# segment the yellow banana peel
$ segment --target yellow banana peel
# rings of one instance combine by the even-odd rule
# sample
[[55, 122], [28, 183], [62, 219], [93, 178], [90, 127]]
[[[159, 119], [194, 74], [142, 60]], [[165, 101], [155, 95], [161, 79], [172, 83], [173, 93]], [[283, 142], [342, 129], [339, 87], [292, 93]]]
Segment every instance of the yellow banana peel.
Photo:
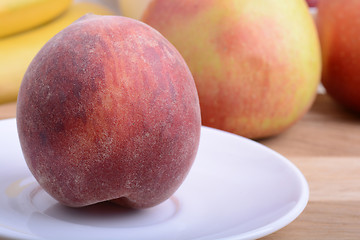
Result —
[[27, 30], [47, 22], [55, 18], [69, 8], [73, 0], [0, 0], [0, 37], [8, 36], [17, 33]]
[[27, 31], [4, 38], [0, 38], [0, 104], [16, 100], [20, 84], [28, 66], [37, 53], [45, 43], [57, 33], [76, 20], [87, 13], [90, 13], [102, 15], [114, 14], [109, 10], [99, 4], [82, 2], [74, 4], [58, 18], [46, 24], [40, 26], [29, 31]]

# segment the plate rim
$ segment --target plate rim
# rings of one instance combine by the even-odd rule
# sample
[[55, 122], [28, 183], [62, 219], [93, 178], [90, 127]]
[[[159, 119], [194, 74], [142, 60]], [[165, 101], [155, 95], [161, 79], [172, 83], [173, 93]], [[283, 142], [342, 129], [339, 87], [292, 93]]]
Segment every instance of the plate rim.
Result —
[[[237, 234], [223, 238], [218, 238], [225, 240], [251, 239], [264, 237], [277, 231], [283, 228], [292, 222], [303, 212], [306, 207], [308, 203], [310, 194], [309, 185], [305, 177], [298, 167], [291, 161], [279, 153], [272, 149], [254, 140], [232, 133], [218, 129], [201, 125], [201, 131], [200, 142], [201, 140], [202, 132], [205, 131], [212, 132], [216, 134], [224, 135], [226, 137], [241, 139], [242, 142], [248, 142], [276, 156], [277, 161], [281, 161], [282, 164], [290, 169], [291, 169], [292, 173], [296, 173], [296, 178], [299, 182], [299, 198], [289, 212], [275, 220], [261, 227], [245, 232]], [[0, 224], [0, 239], [3, 237], [13, 239], [23, 238], [26, 239], [34, 239], [38, 236], [34, 235], [30, 235], [26, 233], [22, 233], [17, 231], [13, 231], [5, 226]], [[6, 122], [9, 124], [15, 124], [16, 129], [16, 118], [9, 118], [0, 120], [0, 130]]]
[[286, 214], [282, 216], [276, 220], [268, 224], [254, 230], [228, 237], [217, 239], [220, 240], [234, 240], [245, 239], [255, 239], [263, 237], [273, 233], [285, 227], [295, 220], [303, 212], [307, 205], [309, 200], [310, 194], [309, 184], [304, 175], [296, 165], [291, 161], [281, 154], [274, 150], [256, 141], [233, 133], [218, 129], [202, 125], [201, 129], [207, 129], [207, 131], [212, 131], [217, 132], [221, 134], [227, 135], [230, 137], [239, 138], [252, 144], [256, 145], [266, 151], [276, 156], [278, 161], [280, 161], [294, 172], [300, 184], [300, 196], [298, 200], [292, 209]]

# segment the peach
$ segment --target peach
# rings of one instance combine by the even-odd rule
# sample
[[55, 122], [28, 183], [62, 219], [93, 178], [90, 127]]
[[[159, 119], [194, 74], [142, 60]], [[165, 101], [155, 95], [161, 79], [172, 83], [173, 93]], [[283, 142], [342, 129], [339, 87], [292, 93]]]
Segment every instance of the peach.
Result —
[[147, 7], [151, 1], [152, 0], [118, 0], [118, 4], [122, 15], [126, 17], [130, 17], [138, 20], [140, 19], [144, 11]]
[[144, 208], [156, 205], [169, 198], [183, 182], [191, 167], [198, 149], [201, 125], [199, 101], [194, 80], [184, 60], [175, 48], [160, 34], [149, 26], [138, 21], [119, 16], [102, 16], [88, 15], [75, 22], [48, 41], [32, 61], [23, 79], [19, 93], [17, 109], [17, 123], [19, 137], [24, 157], [30, 170], [42, 188], [65, 206], [79, 207], [110, 200], [124, 206], [135, 208]]
[[339, 0], [326, 0], [319, 1], [318, 8], [317, 22], [322, 51], [323, 66], [322, 77], [322, 82], [327, 92], [332, 98], [345, 107], [360, 114], [360, 41], [359, 37], [360, 33], [360, 17], [359, 15], [360, 1], [354, 0], [343, 1]]
[[194, 77], [199, 95], [203, 124], [251, 138], [261, 138], [276, 135], [288, 128], [306, 113], [313, 102], [320, 79], [321, 65], [320, 48], [315, 25], [304, 0], [226, 0], [200, 0], [196, 1], [186, 0], [152, 0], [144, 12], [141, 20], [158, 30], [178, 49], [187, 63]]

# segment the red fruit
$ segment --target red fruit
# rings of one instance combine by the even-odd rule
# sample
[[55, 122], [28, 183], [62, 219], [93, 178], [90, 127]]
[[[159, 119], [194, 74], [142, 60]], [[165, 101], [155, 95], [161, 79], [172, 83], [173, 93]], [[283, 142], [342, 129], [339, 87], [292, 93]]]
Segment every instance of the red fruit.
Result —
[[360, 112], [360, 37], [360, 17], [359, 13], [360, 5], [360, 1], [356, 0], [349, 0], [345, 3], [341, 0], [325, 0], [319, 2], [317, 19], [318, 29], [322, 50], [323, 69], [322, 74], [322, 82], [328, 94], [338, 102], [348, 108], [354, 111]]
[[34, 58], [25, 75], [19, 93], [17, 112], [18, 133], [25, 159], [31, 171], [41, 186], [51, 195], [65, 205], [78, 207], [111, 200], [122, 205], [137, 208], [151, 207], [169, 198], [182, 183], [192, 165], [198, 147], [201, 124], [199, 103], [196, 88], [191, 74], [181, 55], [165, 38], [152, 28], [140, 22], [118, 16], [88, 16], [77, 21], [51, 39]]
[[316, 7], [318, 4], [318, 0], [306, 0], [307, 3], [309, 7]]

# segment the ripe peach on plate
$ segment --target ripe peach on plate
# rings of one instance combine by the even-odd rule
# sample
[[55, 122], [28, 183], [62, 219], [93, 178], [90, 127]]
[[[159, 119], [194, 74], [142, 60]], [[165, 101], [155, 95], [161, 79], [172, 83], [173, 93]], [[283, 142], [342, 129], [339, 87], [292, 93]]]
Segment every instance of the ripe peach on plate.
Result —
[[151, 27], [138, 21], [118, 16], [102, 16], [88, 15], [75, 22], [52, 38], [40, 51], [30, 65], [24, 77], [19, 94], [17, 110], [17, 123], [19, 137], [25, 159], [32, 173], [43, 188], [52, 196], [65, 205], [79, 207], [110, 200], [122, 205], [135, 208], [151, 207], [169, 198], [182, 183], [191, 167], [198, 149], [201, 124], [199, 101], [194, 81], [188, 67], [179, 53], [164, 37]]

